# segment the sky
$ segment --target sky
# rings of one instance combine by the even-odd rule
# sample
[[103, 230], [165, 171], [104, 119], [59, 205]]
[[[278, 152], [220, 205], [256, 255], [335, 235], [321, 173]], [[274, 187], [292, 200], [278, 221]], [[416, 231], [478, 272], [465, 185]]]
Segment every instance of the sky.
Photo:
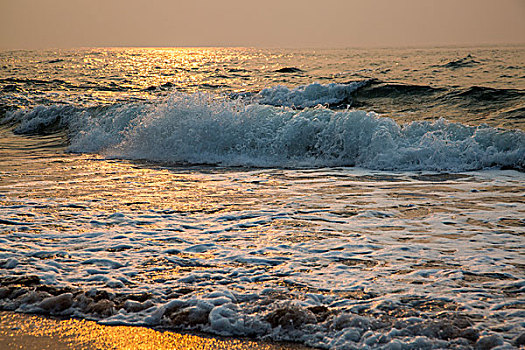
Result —
[[525, 44], [525, 0], [10, 0], [0, 0], [0, 49], [30, 49], [115, 46], [165, 47], [198, 46], [298, 47], [382, 47], [505, 44]]

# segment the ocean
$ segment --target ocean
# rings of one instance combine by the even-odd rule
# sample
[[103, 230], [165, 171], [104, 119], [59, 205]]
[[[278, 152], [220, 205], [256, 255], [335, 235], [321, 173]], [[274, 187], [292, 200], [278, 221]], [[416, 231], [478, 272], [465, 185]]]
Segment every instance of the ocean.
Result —
[[94, 48], [63, 50], [0, 52], [0, 310], [94, 320], [106, 325], [133, 325], [277, 341], [290, 341], [321, 349], [512, 348], [525, 345], [525, 47], [521, 46], [375, 49], [299, 50], [239, 48]]

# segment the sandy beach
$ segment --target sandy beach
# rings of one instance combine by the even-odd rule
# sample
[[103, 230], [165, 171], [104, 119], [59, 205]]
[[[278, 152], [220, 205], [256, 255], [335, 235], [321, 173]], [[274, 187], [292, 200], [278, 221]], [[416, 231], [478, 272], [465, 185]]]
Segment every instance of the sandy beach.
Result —
[[243, 349], [270, 350], [306, 350], [306, 347], [293, 344], [274, 344], [247, 340], [231, 339], [224, 339], [156, 330], [144, 327], [114, 326], [104, 326], [92, 321], [69, 319], [63, 320], [53, 319], [35, 315], [31, 315], [8, 312], [0, 312], [0, 349], [52, 349], [56, 350], [75, 349], [175, 349], [232, 349], [239, 350]]

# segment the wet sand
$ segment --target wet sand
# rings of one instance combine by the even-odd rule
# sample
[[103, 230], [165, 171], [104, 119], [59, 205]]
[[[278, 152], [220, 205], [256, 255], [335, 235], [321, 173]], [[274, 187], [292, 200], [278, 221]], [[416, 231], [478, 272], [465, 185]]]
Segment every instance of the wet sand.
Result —
[[217, 338], [207, 336], [176, 333], [167, 331], [160, 331], [144, 327], [116, 326], [104, 326], [91, 321], [71, 319], [61, 320], [39, 316], [22, 314], [10, 312], [0, 312], [0, 349], [21, 349], [30, 350], [51, 349], [55, 350], [76, 349], [211, 349], [224, 349], [245, 350], [249, 349], [262, 350], [308, 350], [303, 346], [292, 344], [277, 344], [246, 340]]

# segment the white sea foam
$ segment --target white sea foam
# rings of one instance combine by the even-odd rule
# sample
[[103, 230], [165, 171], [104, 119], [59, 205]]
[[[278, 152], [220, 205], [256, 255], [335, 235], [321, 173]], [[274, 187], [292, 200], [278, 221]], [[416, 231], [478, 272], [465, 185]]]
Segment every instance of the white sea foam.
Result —
[[491, 167], [506, 167], [523, 169], [525, 165], [525, 132], [518, 130], [501, 130], [484, 125], [473, 127], [440, 119], [434, 122], [414, 122], [403, 125], [375, 113], [353, 110], [334, 111], [320, 106], [301, 110], [235, 101], [214, 99], [212, 95], [200, 94], [191, 95], [176, 93], [152, 103], [133, 103], [100, 108], [82, 109], [65, 106], [38, 107], [29, 111], [20, 111], [9, 114], [7, 118], [21, 122], [16, 130], [20, 133], [33, 133], [58, 125], [67, 125], [70, 133], [70, 150], [74, 152], [96, 152], [111, 157], [160, 161], [179, 163], [217, 164], [234, 166], [293, 167], [355, 166], [384, 170], [418, 170], [457, 171], [481, 169]]

